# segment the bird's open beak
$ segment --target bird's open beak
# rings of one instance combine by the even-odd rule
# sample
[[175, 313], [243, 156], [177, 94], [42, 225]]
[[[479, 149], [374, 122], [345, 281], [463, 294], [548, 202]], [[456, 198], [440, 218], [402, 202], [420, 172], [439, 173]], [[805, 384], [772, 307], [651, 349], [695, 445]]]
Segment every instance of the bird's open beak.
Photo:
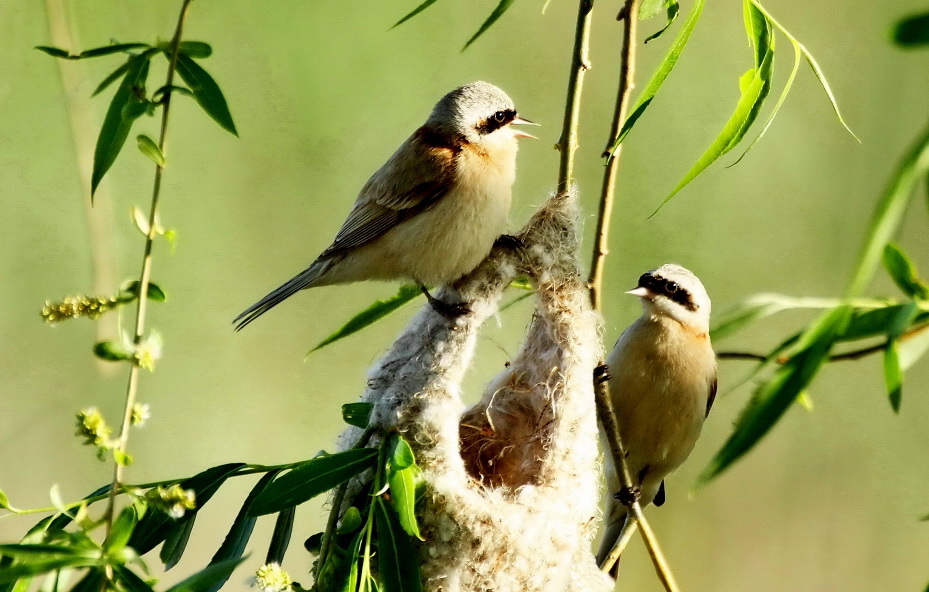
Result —
[[652, 293], [646, 288], [640, 286], [636, 288], [625, 292], [625, 293], [643, 298], [649, 297]]
[[[531, 125], [536, 126], [541, 125], [523, 118], [519, 116], [517, 116], [511, 121], [511, 125]], [[520, 130], [514, 130], [514, 136], [518, 138], [526, 138], [539, 139], [535, 136], [527, 133]]]

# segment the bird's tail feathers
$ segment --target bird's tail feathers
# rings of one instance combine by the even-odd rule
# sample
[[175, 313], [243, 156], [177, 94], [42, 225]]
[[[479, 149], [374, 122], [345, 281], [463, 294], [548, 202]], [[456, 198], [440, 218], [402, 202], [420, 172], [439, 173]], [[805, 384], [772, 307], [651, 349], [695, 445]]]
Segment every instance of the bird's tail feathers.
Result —
[[316, 260], [310, 267], [274, 290], [259, 301], [245, 310], [234, 319], [235, 330], [239, 331], [266, 312], [300, 290], [313, 286], [329, 268], [329, 261]]

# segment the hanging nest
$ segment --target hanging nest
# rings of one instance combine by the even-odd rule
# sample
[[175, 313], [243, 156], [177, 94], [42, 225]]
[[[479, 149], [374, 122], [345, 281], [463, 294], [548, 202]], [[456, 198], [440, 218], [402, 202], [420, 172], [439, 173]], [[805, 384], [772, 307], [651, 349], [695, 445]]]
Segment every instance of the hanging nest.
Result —
[[[414, 451], [427, 487], [419, 506], [419, 526], [425, 541], [419, 544], [424, 590], [435, 592], [482, 591], [508, 592], [613, 590], [614, 582], [598, 570], [590, 547], [599, 519], [600, 481], [598, 439], [592, 372], [602, 352], [598, 315], [592, 311], [576, 257], [578, 245], [578, 215], [574, 190], [552, 196], [519, 234], [524, 249], [496, 248], [475, 271], [438, 294], [444, 301], [468, 301], [472, 313], [450, 321], [425, 306], [371, 371], [363, 401], [374, 404], [371, 426], [402, 433]], [[470, 364], [481, 324], [497, 311], [503, 291], [517, 275], [527, 275], [537, 289], [537, 307], [517, 359], [490, 383], [479, 403], [466, 411], [460, 397], [460, 384]], [[358, 440], [360, 430], [352, 427], [340, 437], [344, 449]], [[348, 501], [364, 487], [360, 479], [350, 484]]]

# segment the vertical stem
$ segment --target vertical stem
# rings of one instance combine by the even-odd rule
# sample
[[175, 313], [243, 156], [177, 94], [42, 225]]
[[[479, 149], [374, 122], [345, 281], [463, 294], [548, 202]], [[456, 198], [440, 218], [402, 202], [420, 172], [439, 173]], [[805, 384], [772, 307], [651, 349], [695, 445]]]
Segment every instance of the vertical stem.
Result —
[[592, 17], [593, 0], [579, 0], [579, 4], [575, 37], [575, 41], [569, 78], [562, 134], [556, 147], [560, 152], [560, 162], [557, 191], [562, 192], [566, 190], [573, 179], [574, 175], [575, 152], [578, 146], [578, 125], [584, 76], [586, 71], [590, 69], [589, 56], [589, 40]]
[[[164, 166], [156, 165], [151, 204], [149, 214], [149, 227], [145, 242], [142, 264], [139, 281], [137, 309], [133, 337], [133, 343], [137, 351], [144, 335], [146, 314], [148, 302], [147, 294], [151, 278], [152, 262], [152, 247], [157, 234], [156, 218]], [[163, 107], [159, 143], [161, 154], [166, 155], [167, 128], [169, 119], [172, 91], [179, 46], [184, 25], [192, 0], [183, 0], [174, 35], [171, 42], [171, 51], [163, 100]], [[136, 402], [140, 367], [136, 359], [131, 365], [126, 394], [123, 416], [116, 450], [125, 453], [131, 424], [132, 411]], [[123, 482], [124, 466], [119, 462], [115, 462], [114, 475], [106, 512], [107, 536], [112, 526], [116, 492]]]
[[[608, 253], [609, 230], [614, 200], [615, 185], [622, 148], [621, 144], [613, 157], [608, 159], [604, 173], [590, 273], [588, 282], [592, 307], [599, 312], [601, 308], [602, 276], [605, 257]], [[619, 87], [610, 134], [607, 143], [607, 150], [614, 144], [627, 117], [629, 104], [634, 83], [636, 53], [637, 19], [639, 0], [627, 0], [619, 16], [624, 24], [624, 33], [621, 57], [621, 65]]]

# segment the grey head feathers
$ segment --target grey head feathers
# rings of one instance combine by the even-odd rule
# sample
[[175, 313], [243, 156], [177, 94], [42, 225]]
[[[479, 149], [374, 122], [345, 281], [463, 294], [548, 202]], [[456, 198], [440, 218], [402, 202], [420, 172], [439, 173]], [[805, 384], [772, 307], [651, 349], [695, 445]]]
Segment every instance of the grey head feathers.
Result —
[[435, 106], [426, 124], [437, 131], [464, 137], [468, 142], [477, 142], [483, 136], [491, 133], [513, 121], [517, 114], [514, 103], [506, 93], [494, 85], [481, 81], [477, 81], [459, 87], [446, 94]]

